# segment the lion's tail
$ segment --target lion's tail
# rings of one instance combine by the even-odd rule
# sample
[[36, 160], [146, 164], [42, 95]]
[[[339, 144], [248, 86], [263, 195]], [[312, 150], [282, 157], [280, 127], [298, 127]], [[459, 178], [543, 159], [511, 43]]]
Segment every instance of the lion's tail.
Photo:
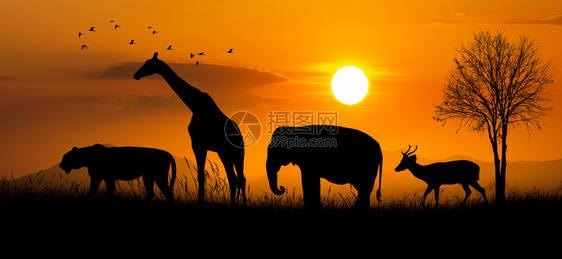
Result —
[[170, 188], [173, 193], [173, 189], [176, 178], [176, 165], [175, 160], [172, 155], [171, 158], [170, 162], [172, 171], [172, 175], [170, 181]]

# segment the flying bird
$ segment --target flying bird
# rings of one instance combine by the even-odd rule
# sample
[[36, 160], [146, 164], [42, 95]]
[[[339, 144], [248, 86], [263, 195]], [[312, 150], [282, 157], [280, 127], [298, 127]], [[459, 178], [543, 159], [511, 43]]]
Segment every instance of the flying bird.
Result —
[[114, 23], [115, 21], [114, 20], [110, 20], [109, 24], [110, 23]]
[[153, 30], [152, 34], [157, 34], [159, 32], [154, 30]]
[[204, 52], [200, 52], [199, 54], [198, 52], [198, 55], [205, 56]]
[[197, 65], [202, 64], [202, 62], [196, 61], [196, 66], [199, 66]]
[[116, 24], [114, 28], [115, 29], [120, 28], [120, 26]]
[[148, 26], [147, 30], [148, 29], [152, 29], [153, 27], [152, 26]]
[[81, 48], [81, 50], [88, 49], [88, 46], [86, 45], [82, 45]]
[[135, 45], [134, 41], [136, 40], [131, 40], [129, 44], [133, 45], [134, 43]]
[[79, 31], [78, 37], [80, 37], [85, 33], [80, 32]]
[[226, 53], [231, 53], [232, 55], [233, 51], [233, 48], [232, 48]]
[[89, 31], [96, 32], [94, 29], [95, 27], [96, 26], [92, 27], [89, 29]]
[[173, 50], [172, 47], [172, 45], [169, 45], [167, 49], [168, 50]]
[[190, 53], [190, 58], [194, 58], [196, 54]]

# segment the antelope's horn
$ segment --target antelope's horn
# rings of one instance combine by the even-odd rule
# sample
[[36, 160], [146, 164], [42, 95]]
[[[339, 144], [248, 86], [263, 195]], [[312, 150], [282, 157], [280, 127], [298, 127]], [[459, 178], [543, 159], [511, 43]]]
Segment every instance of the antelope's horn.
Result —
[[407, 151], [406, 152], [402, 152], [403, 155], [406, 155], [409, 151], [411, 149], [411, 145], [409, 145], [409, 147]]
[[[409, 156], [413, 154], [418, 148], [417, 144], [415, 148], [415, 149], [409, 153], [407, 153], [407, 156]], [[409, 152], [409, 149], [408, 150]]]

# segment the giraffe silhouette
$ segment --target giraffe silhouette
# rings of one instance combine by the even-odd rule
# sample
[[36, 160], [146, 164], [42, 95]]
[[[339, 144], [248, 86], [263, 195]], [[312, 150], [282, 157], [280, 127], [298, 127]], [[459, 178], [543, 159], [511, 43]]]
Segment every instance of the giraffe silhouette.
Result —
[[231, 194], [231, 204], [235, 206], [241, 191], [244, 206], [246, 206], [246, 193], [245, 188], [246, 180], [243, 173], [244, 149], [244, 145], [243, 138], [237, 124], [224, 114], [209, 95], [192, 86], [181, 78], [164, 62], [157, 58], [159, 53], [155, 52], [153, 58], [146, 61], [144, 65], [134, 74], [134, 79], [138, 80], [146, 76], [157, 74], [161, 75], [171, 88], [192, 112], [193, 114], [191, 121], [188, 128], [192, 143], [192, 147], [196, 160], [197, 165], [198, 191], [198, 202], [200, 205], [204, 204], [205, 184], [205, 166], [207, 151], [212, 151], [216, 152], [224, 165], [229, 183]]

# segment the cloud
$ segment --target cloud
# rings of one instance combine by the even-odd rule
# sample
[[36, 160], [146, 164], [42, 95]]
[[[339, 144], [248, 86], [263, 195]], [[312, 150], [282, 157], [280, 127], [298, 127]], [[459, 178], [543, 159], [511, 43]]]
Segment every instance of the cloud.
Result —
[[84, 75], [86, 79], [132, 79], [134, 74], [142, 65], [142, 63], [131, 62], [127, 62], [116, 66], [111, 67], [101, 71], [89, 72]]
[[[238, 66], [232, 66], [217, 64], [204, 64], [197, 66], [193, 64], [177, 63], [170, 64], [170, 66], [178, 75], [191, 84], [195, 86], [210, 87], [243, 87], [245, 88], [287, 81], [291, 81], [289, 78], [277, 73], [262, 69]], [[132, 79], [133, 74], [144, 64], [135, 62], [129, 62], [108, 68], [104, 70], [86, 74], [86, 78], [91, 79]], [[154, 79], [159, 78], [156, 76], [151, 76], [146, 79]]]
[[550, 16], [542, 18], [538, 18], [520, 19], [509, 21], [506, 23], [511, 24], [538, 24], [547, 25], [562, 26], [562, 15], [552, 15], [554, 16]]
[[[217, 64], [204, 64], [197, 66], [193, 64], [177, 63], [173, 63], [168, 65], [182, 78], [187, 82], [205, 92], [209, 93], [215, 101], [221, 108], [242, 107], [248, 107], [259, 103], [277, 101], [287, 101], [287, 98], [279, 98], [268, 96], [258, 95], [254, 91], [257, 87], [266, 85], [286, 82], [290, 82], [291, 79], [281, 74], [266, 70], [255, 68], [239, 66], [232, 66]], [[134, 80], [131, 76], [144, 64], [133, 62], [128, 62], [99, 71], [85, 75], [89, 79], [109, 79]], [[178, 98], [162, 97], [153, 96], [149, 95], [141, 96], [138, 102], [132, 107], [142, 109], [169, 109], [176, 106], [173, 104], [177, 101], [181, 103]], [[141, 79], [144, 80], [157, 79], [162, 80], [158, 74]]]
[[234, 87], [251, 88], [257, 86], [280, 82], [289, 81], [289, 78], [277, 73], [265, 70], [247, 67], [235, 67], [222, 65], [206, 64], [196, 67], [191, 64], [172, 64], [171, 67], [175, 71], [187, 81], [191, 81], [195, 84], [203, 86], [208, 86], [221, 88], [224, 87]]
[[467, 10], [464, 12], [449, 13], [440, 17], [438, 20], [434, 20], [431, 24], [435, 26], [452, 26], [468, 24], [493, 25], [496, 24], [514, 24], [512, 25], [523, 24], [548, 25], [557, 27], [562, 26], [562, 14], [548, 16], [519, 18], [509, 18], [505, 16], [499, 16], [493, 13], [480, 11], [481, 10]]
[[148, 94], [143, 94], [141, 95], [119, 96], [106, 97], [88, 96], [81, 96], [65, 98], [59, 98], [58, 101], [54, 101], [52, 102], [64, 103], [64, 105], [81, 109], [87, 109], [105, 112], [116, 112], [120, 111], [127, 113], [142, 111], [142, 112], [151, 111], [155, 111], [159, 112], [164, 110], [171, 111], [181, 109], [185, 107], [179, 98], [175, 96], [155, 96]]
[[145, 111], [171, 110], [179, 108], [183, 108], [183, 104], [181, 103], [180, 99], [174, 96], [170, 97], [160, 96], [154, 96], [147, 94], [143, 94], [133, 106], [134, 109], [139, 109]]

